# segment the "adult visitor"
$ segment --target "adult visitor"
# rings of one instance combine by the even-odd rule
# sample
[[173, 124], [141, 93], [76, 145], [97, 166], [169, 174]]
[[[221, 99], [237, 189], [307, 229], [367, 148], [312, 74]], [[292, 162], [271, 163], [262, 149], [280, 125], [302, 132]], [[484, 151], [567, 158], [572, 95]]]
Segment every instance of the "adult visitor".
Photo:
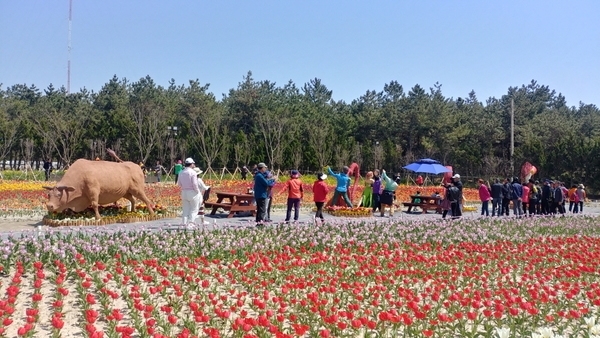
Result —
[[185, 169], [180, 174], [178, 184], [181, 189], [182, 207], [183, 210], [182, 215], [182, 225], [194, 225], [199, 211], [199, 204], [201, 196], [196, 171], [194, 170], [195, 166], [195, 161], [191, 158], [185, 158], [184, 165]]
[[267, 217], [266, 213], [267, 209], [268, 193], [268, 187], [272, 187], [275, 183], [274, 179], [267, 179], [265, 175], [267, 168], [266, 164], [261, 162], [257, 164], [257, 171], [254, 177], [254, 186], [253, 188], [256, 205], [256, 226], [262, 226]]
[[177, 184], [179, 175], [183, 169], [182, 161], [180, 160], [178, 160], [174, 167], [175, 184]]

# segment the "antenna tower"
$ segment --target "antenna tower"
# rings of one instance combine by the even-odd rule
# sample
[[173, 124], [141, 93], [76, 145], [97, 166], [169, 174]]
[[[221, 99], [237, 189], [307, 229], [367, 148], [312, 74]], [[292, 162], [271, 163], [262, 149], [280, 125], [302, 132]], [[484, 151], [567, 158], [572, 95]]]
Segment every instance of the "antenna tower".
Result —
[[67, 93], [70, 93], [71, 71], [71, 33], [72, 11], [72, 0], [69, 0], [69, 10], [68, 37], [68, 56], [67, 83]]

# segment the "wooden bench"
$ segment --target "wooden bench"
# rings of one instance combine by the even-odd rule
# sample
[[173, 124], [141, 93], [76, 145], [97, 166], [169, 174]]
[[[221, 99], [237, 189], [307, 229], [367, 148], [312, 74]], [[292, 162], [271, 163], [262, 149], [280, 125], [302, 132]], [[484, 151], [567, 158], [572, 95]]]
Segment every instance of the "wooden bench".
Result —
[[429, 210], [434, 210], [438, 213], [442, 213], [441, 206], [437, 204], [431, 203], [416, 203], [404, 202], [403, 205], [408, 207], [407, 213], [410, 213], [413, 208], [418, 207], [422, 209], [422, 213], [425, 214]]
[[[252, 204], [253, 196], [249, 194], [227, 193], [216, 192], [217, 198], [216, 202], [204, 202], [204, 206], [207, 208], [212, 208], [210, 215], [215, 215], [219, 208], [229, 211], [227, 218], [231, 218], [239, 212], [246, 212], [250, 211], [255, 217], [256, 213], [256, 207]], [[228, 199], [229, 203], [222, 201]]]

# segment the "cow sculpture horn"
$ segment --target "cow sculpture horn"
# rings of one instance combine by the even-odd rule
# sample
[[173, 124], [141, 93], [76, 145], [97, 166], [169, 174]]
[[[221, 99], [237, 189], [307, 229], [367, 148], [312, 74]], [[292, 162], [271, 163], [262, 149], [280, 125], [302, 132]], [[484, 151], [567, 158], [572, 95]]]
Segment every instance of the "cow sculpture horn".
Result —
[[57, 186], [59, 187], [55, 187], [60, 191], [61, 191], [65, 190], [69, 192], [71, 192], [75, 190], [75, 188], [70, 186]]

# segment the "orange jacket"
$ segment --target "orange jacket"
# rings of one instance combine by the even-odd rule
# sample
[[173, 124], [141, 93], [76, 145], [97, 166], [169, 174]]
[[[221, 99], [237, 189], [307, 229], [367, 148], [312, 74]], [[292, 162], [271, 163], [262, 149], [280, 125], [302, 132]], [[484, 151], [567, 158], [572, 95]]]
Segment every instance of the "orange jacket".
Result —
[[288, 191], [288, 198], [298, 198], [302, 199], [303, 197], [302, 181], [300, 179], [296, 178], [292, 178], [285, 183], [285, 187]]

